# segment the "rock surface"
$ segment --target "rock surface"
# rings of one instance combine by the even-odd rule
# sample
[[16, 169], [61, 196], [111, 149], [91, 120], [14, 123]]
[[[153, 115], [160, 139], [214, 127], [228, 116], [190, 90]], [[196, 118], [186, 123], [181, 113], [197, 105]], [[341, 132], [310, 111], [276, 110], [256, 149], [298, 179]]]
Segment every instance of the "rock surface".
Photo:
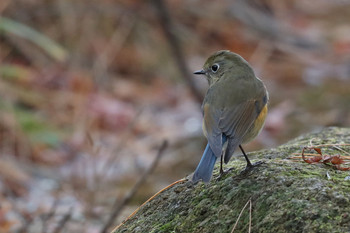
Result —
[[[323, 164], [307, 164], [300, 159], [295, 161], [287, 158], [296, 153], [301, 153], [302, 147], [310, 145], [310, 140], [314, 146], [322, 144], [343, 144], [350, 143], [350, 128], [324, 128], [321, 132], [307, 134], [295, 139], [275, 149], [264, 150], [248, 154], [252, 161], [265, 161], [263, 164], [247, 172], [241, 172], [245, 165], [244, 159], [234, 160], [224, 167], [235, 168], [217, 180], [219, 163], [209, 184], [199, 183], [194, 185], [189, 181], [177, 184], [162, 192], [149, 202], [142, 206], [138, 212], [112, 232], [206, 232], [225, 233], [231, 231], [241, 211], [248, 201], [251, 200], [251, 220], [249, 216], [249, 204], [242, 213], [234, 232], [248, 232], [250, 219], [252, 232], [350, 232], [350, 172], [336, 170], [331, 166]], [[322, 147], [322, 153], [347, 155], [350, 151], [350, 146], [338, 146], [345, 151], [340, 151], [332, 147]]]

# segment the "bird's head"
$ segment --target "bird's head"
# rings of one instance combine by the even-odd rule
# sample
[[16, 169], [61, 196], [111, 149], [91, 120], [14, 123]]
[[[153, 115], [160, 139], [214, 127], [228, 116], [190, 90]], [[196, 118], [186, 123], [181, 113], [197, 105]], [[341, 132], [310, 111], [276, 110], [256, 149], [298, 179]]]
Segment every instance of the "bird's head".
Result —
[[206, 76], [210, 86], [214, 84], [220, 80], [226, 73], [231, 77], [237, 76], [241, 74], [255, 74], [247, 61], [237, 54], [226, 50], [221, 50], [216, 52], [207, 59], [204, 65], [202, 70], [195, 71], [194, 74], [199, 75], [204, 75]]

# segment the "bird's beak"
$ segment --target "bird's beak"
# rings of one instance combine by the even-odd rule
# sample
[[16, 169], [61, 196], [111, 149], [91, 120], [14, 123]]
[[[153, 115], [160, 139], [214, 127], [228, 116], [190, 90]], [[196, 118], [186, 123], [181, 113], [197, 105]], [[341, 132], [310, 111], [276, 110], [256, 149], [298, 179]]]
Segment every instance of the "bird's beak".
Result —
[[205, 71], [203, 70], [200, 70], [196, 71], [192, 74], [201, 75], [205, 74]]

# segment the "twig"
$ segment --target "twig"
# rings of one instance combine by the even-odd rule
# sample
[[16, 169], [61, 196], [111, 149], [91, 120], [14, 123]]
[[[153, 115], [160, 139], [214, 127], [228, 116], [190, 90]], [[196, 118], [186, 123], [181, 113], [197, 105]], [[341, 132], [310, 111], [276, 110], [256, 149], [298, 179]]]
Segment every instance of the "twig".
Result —
[[[26, 214], [21, 214], [21, 215], [24, 220], [24, 222], [19, 230], [16, 231], [16, 233], [26, 233], [28, 232], [28, 228], [29, 228], [33, 221], [34, 217], [30, 216]], [[18, 213], [20, 213], [19, 211]]]
[[46, 233], [47, 231], [47, 226], [49, 221], [55, 214], [58, 204], [58, 199], [55, 199], [55, 200], [50, 209], [48, 213], [44, 215], [43, 214], [42, 220], [43, 224], [42, 229], [42, 233]]
[[105, 46], [99, 54], [95, 60], [92, 71], [93, 71], [95, 77], [99, 77], [98, 83], [101, 83], [106, 85], [109, 77], [108, 70], [112, 60], [116, 57], [117, 53], [123, 46], [127, 40], [132, 30], [136, 24], [136, 19], [132, 18], [122, 15], [120, 21], [120, 27], [116, 28], [109, 40]]
[[341, 148], [337, 146], [333, 146], [333, 148], [342, 152], [346, 154], [350, 155], [350, 153]]
[[252, 218], [252, 203], [251, 198], [249, 201], [250, 205], [249, 214], [249, 225], [248, 232], [251, 233]]
[[350, 144], [346, 143], [345, 144], [341, 143], [338, 143], [334, 144], [327, 144], [313, 145], [309, 146], [312, 147], [331, 147], [346, 146], [350, 146]]
[[[131, 133], [135, 127], [135, 126], [140, 118], [141, 115], [143, 111], [143, 109], [141, 109], [137, 111], [134, 117], [128, 124], [123, 133], [118, 135], [120, 140], [117, 142], [116, 142], [113, 150], [116, 151], [120, 150], [121, 147], [125, 145], [126, 142], [129, 138]], [[113, 154], [111, 153], [108, 158], [106, 163], [104, 165], [103, 171], [108, 171], [115, 168], [112, 166], [115, 164], [117, 159], [118, 159], [118, 156], [110, 156]]]
[[[303, 157], [307, 158], [310, 158], [320, 156], [322, 155], [307, 153], [303, 154], [306, 155]], [[295, 156], [291, 157], [288, 157], [288, 159], [298, 159], [302, 158], [302, 156]], [[350, 156], [341, 156], [342, 159], [346, 160], [350, 160]], [[302, 155], [299, 153], [300, 154], [294, 153], [292, 154], [295, 155], [293, 154], [298, 155]], [[323, 154], [326, 156], [330, 156], [332, 155]]]
[[250, 198], [242, 209], [238, 217], [232, 230], [231, 233], [233, 233], [238, 223], [239, 219], [240, 219], [243, 212], [247, 206], [249, 203], [250, 205], [250, 213], [249, 218], [250, 216], [249, 223], [249, 233], [251, 232], [251, 211], [252, 207], [251, 198]]
[[53, 231], [53, 233], [58, 233], [62, 231], [65, 225], [71, 218], [73, 208], [71, 207], [67, 213], [66, 213], [58, 224], [56, 228]]
[[145, 202], [140, 206], [131, 214], [120, 224], [112, 230], [112, 232], [116, 231], [120, 227], [132, 217], [146, 204], [152, 200], [161, 193], [177, 184], [185, 182], [189, 181], [188, 180], [187, 178], [184, 178], [177, 181], [176, 181], [164, 188], [159, 191], [151, 197]]
[[191, 73], [185, 61], [185, 57], [181, 48], [179, 41], [174, 33], [174, 29], [172, 21], [167, 7], [165, 1], [161, 0], [153, 0], [153, 1], [158, 13], [158, 18], [166, 37], [169, 45], [177, 64], [178, 68], [182, 75], [182, 77], [189, 87], [194, 95], [197, 101], [201, 104], [203, 97], [201, 93], [197, 88], [195, 84], [192, 79]]
[[166, 140], [164, 140], [161, 146], [158, 151], [157, 155], [150, 166], [140, 178], [133, 187], [120, 202], [116, 199], [113, 205], [112, 211], [108, 219], [108, 220], [103, 227], [101, 231], [101, 233], [106, 233], [109, 228], [113, 223], [116, 218], [120, 213], [124, 206], [126, 206], [132, 198], [136, 193], [140, 187], [145, 181], [150, 174], [151, 174], [158, 164], [159, 161], [162, 156], [164, 151], [166, 148], [168, 144]]

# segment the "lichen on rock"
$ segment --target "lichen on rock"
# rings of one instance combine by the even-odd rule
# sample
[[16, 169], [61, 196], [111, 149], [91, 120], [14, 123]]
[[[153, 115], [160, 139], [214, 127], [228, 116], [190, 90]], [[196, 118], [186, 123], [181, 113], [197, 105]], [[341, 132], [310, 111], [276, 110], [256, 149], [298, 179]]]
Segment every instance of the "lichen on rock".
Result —
[[[177, 184], [162, 192], [149, 202], [144, 205], [137, 213], [112, 232], [206, 232], [225, 233], [231, 231], [242, 209], [249, 199], [252, 203], [251, 216], [251, 232], [350, 232], [350, 180], [344, 178], [350, 175], [349, 171], [340, 171], [324, 164], [308, 164], [301, 161], [297, 162], [287, 159], [294, 153], [300, 153], [303, 146], [309, 145], [310, 141], [315, 145], [326, 144], [344, 144], [350, 142], [350, 128], [324, 128], [319, 132], [311, 133], [297, 138], [277, 148], [249, 153], [248, 156], [253, 160], [265, 161], [263, 164], [247, 172], [242, 172], [246, 162], [242, 159], [233, 160], [226, 166], [235, 168], [218, 180], [218, 165], [214, 171], [213, 178], [209, 184], [199, 183], [194, 185], [189, 181]], [[249, 224], [249, 207], [243, 211], [234, 232], [248, 232]], [[350, 147], [346, 147], [345, 151], [349, 152]], [[333, 153], [342, 153], [333, 149]]]

